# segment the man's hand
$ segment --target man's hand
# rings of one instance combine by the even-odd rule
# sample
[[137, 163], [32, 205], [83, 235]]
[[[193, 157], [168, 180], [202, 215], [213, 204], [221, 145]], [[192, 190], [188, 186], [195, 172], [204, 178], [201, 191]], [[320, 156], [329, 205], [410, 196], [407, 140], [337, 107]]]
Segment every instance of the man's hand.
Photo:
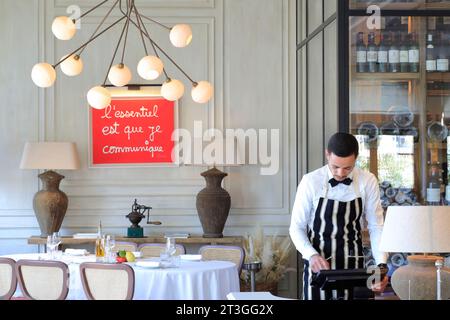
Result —
[[314, 273], [318, 273], [321, 270], [329, 270], [330, 268], [330, 266], [327, 260], [322, 257], [321, 255], [317, 254], [315, 255], [313, 255], [309, 260], [310, 267]]
[[383, 293], [385, 289], [388, 284], [388, 277], [386, 274], [381, 281], [381, 282], [376, 283], [372, 285], [372, 291], [376, 293]]

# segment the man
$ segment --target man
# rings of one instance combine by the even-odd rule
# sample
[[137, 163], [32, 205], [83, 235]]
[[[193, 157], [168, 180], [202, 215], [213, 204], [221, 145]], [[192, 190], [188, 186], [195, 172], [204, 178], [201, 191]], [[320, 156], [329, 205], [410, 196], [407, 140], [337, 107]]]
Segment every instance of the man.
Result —
[[[367, 220], [371, 243], [372, 252], [377, 264], [381, 267], [386, 267], [387, 254], [379, 251], [379, 247], [384, 219], [380, 199], [378, 181], [374, 175], [355, 167], [359, 149], [358, 142], [354, 136], [344, 133], [337, 133], [329, 139], [327, 150], [325, 151], [328, 164], [321, 168], [304, 176], [299, 185], [293, 209], [290, 230], [290, 236], [297, 249], [301, 253], [304, 260], [304, 299], [309, 300], [349, 299], [347, 290], [338, 291], [334, 290], [325, 292], [310, 285], [312, 273], [330, 269], [349, 269], [364, 268], [364, 259], [362, 243], [361, 227], [363, 219]], [[385, 277], [371, 289], [376, 292], [382, 292], [387, 284], [388, 278]]]

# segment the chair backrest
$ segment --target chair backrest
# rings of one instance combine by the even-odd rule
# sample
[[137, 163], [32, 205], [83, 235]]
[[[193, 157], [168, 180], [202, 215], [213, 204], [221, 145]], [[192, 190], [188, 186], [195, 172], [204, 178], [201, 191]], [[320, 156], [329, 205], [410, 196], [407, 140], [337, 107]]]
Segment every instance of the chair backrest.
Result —
[[114, 252], [117, 252], [122, 250], [131, 252], [135, 252], [138, 251], [137, 246], [137, 244], [133, 242], [123, 242], [119, 241], [118, 243], [116, 240], [116, 243], [113, 249]]
[[0, 300], [7, 300], [11, 299], [14, 294], [16, 290], [17, 284], [17, 280], [15, 267], [16, 263], [13, 259], [7, 258], [0, 258]]
[[69, 288], [68, 286], [69, 280], [69, 271], [68, 267], [64, 262], [57, 261], [18, 260], [16, 264], [16, 272], [20, 288], [25, 298], [35, 300], [64, 300], [67, 296]]
[[[146, 243], [141, 245], [140, 245], [138, 250], [139, 250], [144, 258], [155, 257], [160, 257], [160, 253], [166, 248], [166, 245], [162, 243]], [[183, 255], [186, 251], [184, 245], [180, 244], [176, 244], [176, 249], [175, 256]]]
[[84, 291], [89, 300], [131, 300], [134, 294], [135, 280], [134, 270], [129, 265], [123, 264], [108, 264], [87, 262], [80, 265], [80, 274]]
[[199, 250], [199, 254], [201, 254], [203, 260], [210, 260], [229, 261], [235, 263], [238, 269], [239, 274], [240, 274], [244, 260], [245, 256], [245, 252], [242, 248], [237, 246], [217, 245], [204, 245]]

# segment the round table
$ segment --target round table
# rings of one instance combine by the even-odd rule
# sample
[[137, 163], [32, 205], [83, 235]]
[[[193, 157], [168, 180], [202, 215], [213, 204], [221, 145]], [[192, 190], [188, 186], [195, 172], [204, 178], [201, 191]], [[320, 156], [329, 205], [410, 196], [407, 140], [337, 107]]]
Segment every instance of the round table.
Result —
[[[127, 263], [132, 266], [135, 273], [135, 285], [134, 300], [226, 300], [227, 293], [240, 291], [238, 270], [235, 264], [227, 261], [187, 261], [180, 259], [178, 267], [162, 268], [144, 268], [136, 266], [134, 263]], [[68, 265], [70, 272], [69, 292], [67, 298], [69, 300], [86, 300], [80, 277], [79, 265], [84, 262], [95, 262], [95, 255], [81, 256], [71, 256], [64, 254], [59, 261], [63, 261]], [[40, 259], [48, 259], [46, 254], [15, 254], [3, 256], [16, 260], [25, 259], [39, 260]], [[18, 286], [15, 296], [21, 296], [19, 286]]]

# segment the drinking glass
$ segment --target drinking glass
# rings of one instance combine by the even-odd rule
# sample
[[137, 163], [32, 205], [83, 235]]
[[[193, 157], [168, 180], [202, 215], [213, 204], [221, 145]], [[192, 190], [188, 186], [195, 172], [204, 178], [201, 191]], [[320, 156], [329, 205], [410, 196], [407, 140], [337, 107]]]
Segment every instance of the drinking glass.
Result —
[[59, 232], [54, 232], [52, 235], [52, 241], [53, 243], [56, 247], [57, 249], [57, 245], [58, 247], [60, 243], [61, 245], [61, 238], [59, 234]]
[[52, 260], [56, 259], [55, 258], [55, 254], [58, 249], [59, 244], [61, 244], [61, 239], [58, 232], [54, 232], [53, 234], [48, 236], [47, 239], [47, 253], [49, 254], [49, 258]]
[[176, 247], [175, 238], [171, 237], [169, 237], [167, 238], [166, 247], [166, 251], [169, 255], [171, 258], [176, 252]]
[[107, 262], [113, 263], [114, 261], [115, 263], [114, 256], [114, 249], [116, 244], [114, 235], [106, 235], [105, 242], [105, 254]]

